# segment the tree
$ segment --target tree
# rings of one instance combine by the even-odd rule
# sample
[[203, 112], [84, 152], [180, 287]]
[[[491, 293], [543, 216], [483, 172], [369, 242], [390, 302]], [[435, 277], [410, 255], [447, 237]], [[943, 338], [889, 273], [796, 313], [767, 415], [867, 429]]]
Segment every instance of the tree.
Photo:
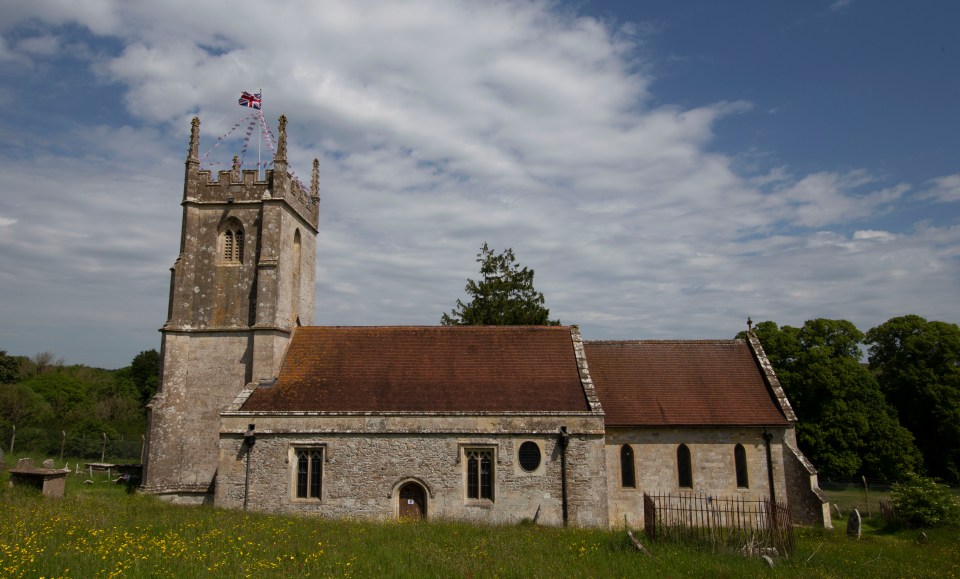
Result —
[[89, 403], [96, 395], [91, 390], [89, 383], [80, 380], [66, 372], [48, 372], [46, 373], [38, 374], [22, 383], [44, 398], [51, 408], [55, 418], [62, 421], [73, 408]]
[[509, 248], [497, 255], [485, 242], [476, 260], [480, 265], [482, 279], [478, 282], [468, 278], [465, 290], [471, 297], [470, 303], [466, 304], [458, 298], [456, 306], [449, 314], [442, 314], [441, 325], [560, 325], [559, 320], [549, 320], [549, 309], [545, 308], [543, 294], [535, 290], [533, 285], [534, 271], [526, 267], [520, 267], [517, 263], [513, 250]]
[[160, 356], [156, 349], [149, 350], [140, 352], [132, 361], [130, 368], [132, 378], [137, 387], [141, 402], [145, 404], [151, 399], [156, 392], [159, 384]]
[[6, 351], [0, 349], [0, 384], [12, 384], [20, 381], [20, 360], [16, 357], [7, 355]]
[[915, 314], [893, 318], [866, 333], [870, 365], [887, 397], [898, 410], [901, 422], [912, 431], [923, 455], [928, 474], [956, 483], [960, 481], [960, 328], [955, 324], [927, 320]]
[[757, 325], [755, 332], [769, 357], [799, 419], [797, 428], [798, 444], [824, 475], [841, 476], [865, 475], [876, 478], [894, 479], [919, 467], [921, 458], [909, 431], [899, 424], [895, 413], [886, 401], [873, 375], [860, 363], [862, 334], [853, 324], [845, 320], [814, 319], [806, 322], [802, 328], [779, 327], [773, 322], [763, 322]]
[[910, 473], [904, 482], [893, 486], [891, 496], [892, 503], [898, 516], [912, 526], [921, 527], [934, 527], [960, 524], [960, 504], [946, 485], [942, 485], [931, 479]]
[[52, 413], [50, 405], [45, 401], [43, 397], [35, 392], [28, 386], [24, 384], [9, 384], [0, 386], [0, 420], [5, 420], [8, 424], [19, 426], [34, 425], [48, 419]]

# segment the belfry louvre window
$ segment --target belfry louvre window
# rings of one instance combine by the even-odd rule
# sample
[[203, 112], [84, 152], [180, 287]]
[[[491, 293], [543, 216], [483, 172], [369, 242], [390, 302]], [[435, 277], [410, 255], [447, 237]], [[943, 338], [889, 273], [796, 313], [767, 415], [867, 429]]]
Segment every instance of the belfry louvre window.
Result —
[[323, 449], [295, 449], [296, 463], [296, 485], [295, 494], [296, 498], [305, 499], [320, 499], [322, 495], [322, 475]]
[[240, 264], [243, 260], [244, 237], [243, 228], [239, 221], [235, 219], [230, 219], [227, 224], [221, 232], [220, 237], [221, 251], [220, 255], [222, 263], [235, 264]]
[[745, 449], [742, 444], [737, 444], [734, 449], [735, 468], [736, 476], [736, 483], [738, 488], [749, 488], [749, 484], [747, 468], [747, 463]]
[[483, 499], [494, 500], [494, 494], [493, 449], [465, 449], [466, 460], [467, 494], [467, 499]]

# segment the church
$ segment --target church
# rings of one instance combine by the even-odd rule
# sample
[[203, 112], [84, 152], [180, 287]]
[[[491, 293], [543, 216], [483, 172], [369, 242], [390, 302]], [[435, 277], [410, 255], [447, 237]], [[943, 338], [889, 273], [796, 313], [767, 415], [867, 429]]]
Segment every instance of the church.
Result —
[[778, 500], [789, 505], [794, 522], [830, 527], [829, 509], [813, 466], [796, 446], [797, 419], [757, 338], [749, 331], [745, 340], [584, 340], [577, 326], [314, 326], [316, 237], [319, 220], [319, 168], [315, 159], [309, 188], [291, 175], [287, 161], [286, 119], [281, 116], [273, 167], [264, 174], [235, 167], [215, 175], [199, 166], [199, 119], [193, 119], [186, 163], [180, 252], [171, 270], [168, 318], [161, 330], [161, 386], [148, 406], [149, 432], [142, 490], [173, 502], [272, 512], [386, 520], [404, 517], [510, 524], [528, 520], [541, 524], [604, 527], [642, 524], [644, 493]]

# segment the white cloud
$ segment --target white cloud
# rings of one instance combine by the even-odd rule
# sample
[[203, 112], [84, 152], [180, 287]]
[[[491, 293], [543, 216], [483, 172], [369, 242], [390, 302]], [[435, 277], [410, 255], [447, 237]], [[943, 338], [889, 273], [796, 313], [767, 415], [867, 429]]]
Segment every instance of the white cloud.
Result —
[[[1, 164], [6, 184], [21, 194], [0, 197], [0, 215], [17, 225], [0, 227], [0, 289], [21, 311], [57, 314], [51, 326], [85, 328], [95, 316], [136, 346], [116, 364], [153, 345], [166, 308], [167, 270], [176, 256], [183, 157], [190, 117], [199, 111], [205, 151], [244, 114], [235, 104], [239, 91], [262, 88], [269, 121], [286, 112], [293, 165], [304, 178], [314, 157], [321, 158], [321, 222], [318, 243], [318, 324], [432, 324], [461, 297], [465, 278], [476, 275], [475, 255], [484, 240], [497, 249], [513, 247], [522, 263], [533, 268], [555, 318], [582, 325], [586, 337], [721, 337], [736, 334], [748, 316], [797, 324], [813, 316], [846, 317], [869, 327], [907, 308], [940, 320], [956, 315], [941, 297], [958, 277], [954, 228], [926, 226], [903, 232], [870, 221], [903, 203], [909, 184], [888, 185], [868, 169], [795, 174], [788, 166], [764, 167], [743, 175], [734, 157], [712, 150], [719, 120], [752, 113], [751, 104], [734, 100], [693, 107], [656, 104], [643, 26], [615, 28], [544, 2], [278, 2], [270, 5], [270, 20], [283, 26], [263, 25], [263, 3], [236, 0], [229, 6], [173, 0], [169, 2], [90, 2], [83, 11], [69, 2], [38, 1], [16, 6], [4, 28], [34, 17], [51, 28], [73, 22], [120, 45], [119, 50], [98, 52], [92, 67], [104, 85], [120, 87], [134, 126], [91, 126], [82, 118], [61, 134], [31, 143], [30, 162]], [[10, 333], [30, 327], [27, 315], [0, 309], [4, 321], [17, 316]], [[239, 145], [231, 141], [210, 158], [225, 162]], [[935, 180], [933, 190], [951, 191], [953, 176]], [[68, 295], [85, 313], [47, 306], [66, 303]], [[81, 156], [63, 152], [57, 142], [69, 142]]]
[[811, 174], [797, 181], [776, 189], [770, 199], [770, 203], [779, 206], [791, 223], [808, 227], [817, 227], [860, 219], [874, 215], [878, 211], [902, 197], [911, 188], [906, 183], [888, 188], [864, 191], [865, 187], [874, 183], [876, 179], [863, 169], [842, 174], [827, 172]]
[[17, 42], [17, 49], [28, 54], [40, 56], [50, 56], [55, 54], [61, 49], [60, 41], [57, 37], [51, 34], [46, 34], [42, 35], [27, 37]]
[[10, 49], [7, 39], [0, 34], [0, 62], [14, 63], [21, 65], [28, 65], [31, 61], [20, 53]]
[[895, 240], [897, 236], [887, 231], [867, 230], [859, 230], [854, 232], [853, 237], [854, 240], [864, 240], [884, 242]]
[[830, 12], [837, 12], [845, 9], [853, 4], [854, 0], [835, 0], [829, 7]]
[[922, 198], [947, 203], [960, 201], [960, 173], [945, 176], [929, 180], [930, 188], [921, 195]]

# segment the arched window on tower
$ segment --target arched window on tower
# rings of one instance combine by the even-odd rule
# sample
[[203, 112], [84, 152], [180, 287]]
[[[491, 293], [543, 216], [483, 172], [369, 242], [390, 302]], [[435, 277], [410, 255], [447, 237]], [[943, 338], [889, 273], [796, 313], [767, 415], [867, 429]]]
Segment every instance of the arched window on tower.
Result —
[[677, 449], [677, 460], [678, 486], [681, 488], [693, 488], [691, 454], [689, 448], [684, 444], [680, 444]]
[[745, 449], [742, 444], [737, 444], [734, 449], [735, 468], [736, 476], [736, 483], [738, 488], [749, 488], [749, 484], [747, 468], [747, 463]]
[[242, 224], [235, 218], [230, 218], [221, 226], [219, 235], [220, 245], [220, 263], [225, 264], [241, 264], [243, 261], [244, 245], [244, 233]]
[[634, 457], [634, 453], [630, 445], [625, 444], [621, 448], [620, 456], [621, 464], [621, 485], [625, 488], [636, 488], [636, 482]]

